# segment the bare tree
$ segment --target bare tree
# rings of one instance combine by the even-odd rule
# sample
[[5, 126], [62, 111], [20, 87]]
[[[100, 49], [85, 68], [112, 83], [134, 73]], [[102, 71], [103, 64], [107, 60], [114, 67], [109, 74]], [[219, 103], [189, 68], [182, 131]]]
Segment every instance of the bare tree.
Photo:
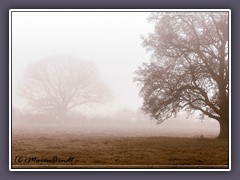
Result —
[[69, 111], [80, 106], [92, 103], [104, 103], [108, 99], [109, 95], [109, 91], [107, 87], [100, 81], [97, 71], [93, 64], [74, 58], [70, 56], [54, 56], [56, 57], [47, 58], [38, 62], [32, 64], [27, 68], [26, 73], [26, 77], [25, 81], [21, 86], [20, 91], [20, 95], [25, 98], [28, 102], [30, 107], [34, 112], [39, 113], [45, 113], [54, 114], [58, 117], [63, 120], [65, 119]]
[[190, 114], [195, 111], [199, 111], [202, 117], [207, 116], [218, 121], [220, 125], [220, 131], [219, 138], [228, 138], [229, 110], [229, 89], [228, 50], [228, 12], [188, 12], [184, 13], [176, 12], [174, 13], [155, 13], [151, 15], [149, 20], [155, 22], [155, 28], [154, 32], [149, 34], [148, 37], [143, 37], [143, 45], [147, 50], [152, 52], [152, 58], [149, 63], [145, 63], [137, 70], [135, 79], [139, 84], [141, 89], [140, 94], [144, 100], [143, 108], [144, 112], [149, 113], [156, 122], [160, 123], [172, 116], [177, 114], [181, 110], [187, 110]]

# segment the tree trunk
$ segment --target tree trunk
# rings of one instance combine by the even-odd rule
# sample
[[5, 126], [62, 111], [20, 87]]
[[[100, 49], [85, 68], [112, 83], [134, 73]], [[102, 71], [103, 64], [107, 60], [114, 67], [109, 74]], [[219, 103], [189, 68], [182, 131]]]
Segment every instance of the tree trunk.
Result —
[[61, 108], [59, 112], [59, 118], [61, 123], [65, 123], [67, 118], [67, 112], [66, 108]]
[[221, 121], [219, 121], [220, 127], [220, 132], [218, 136], [219, 139], [227, 139], [229, 136], [228, 120], [228, 116], [227, 118]]
[[219, 122], [220, 126], [220, 132], [218, 138], [224, 139], [229, 137], [229, 132], [228, 134], [229, 128], [229, 102], [228, 95], [226, 91], [226, 84], [223, 83], [221, 86], [219, 85], [220, 88], [219, 92], [220, 96], [219, 98], [220, 102], [221, 112], [220, 116], [221, 118]]

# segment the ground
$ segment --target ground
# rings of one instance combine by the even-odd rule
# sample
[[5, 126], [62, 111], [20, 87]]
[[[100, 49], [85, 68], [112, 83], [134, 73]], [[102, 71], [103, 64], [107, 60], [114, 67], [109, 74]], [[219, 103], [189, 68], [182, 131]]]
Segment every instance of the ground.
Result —
[[76, 131], [61, 130], [53, 132], [50, 130], [41, 131], [38, 129], [33, 129], [30, 131], [13, 131], [12, 138], [12, 168], [228, 168], [228, 140], [212, 138], [190, 137], [175, 137], [153, 136], [133, 136], [117, 134], [113, 135], [108, 134], [80, 133]]

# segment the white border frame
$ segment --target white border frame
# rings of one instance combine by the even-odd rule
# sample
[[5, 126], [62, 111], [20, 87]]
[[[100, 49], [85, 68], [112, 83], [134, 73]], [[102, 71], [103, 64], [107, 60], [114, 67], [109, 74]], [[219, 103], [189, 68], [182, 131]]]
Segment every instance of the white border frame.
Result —
[[[231, 10], [229, 9], [10, 9], [9, 12], [9, 171], [231, 171]], [[26, 11], [34, 11], [45, 12], [49, 11], [56, 12], [67, 12], [65, 11], [74, 12], [98, 11], [100, 12], [105, 11], [109, 11], [127, 12], [125, 11], [134, 12], [139, 12], [143, 11], [154, 12], [160, 11], [189, 12], [218, 12], [222, 11], [228, 12], [229, 16], [229, 45], [228, 49], [229, 53], [229, 95], [230, 93], [229, 100], [229, 120], [230, 118], [229, 125], [229, 141], [228, 146], [229, 144], [228, 151], [229, 156], [228, 158], [229, 168], [227, 169], [173, 169], [175, 168], [169, 169], [127, 169], [72, 169], [24, 169], [20, 169], [12, 168], [12, 38], [12, 12], [22, 12]], [[185, 167], [190, 166], [189, 164]], [[191, 165], [191, 167], [193, 166], [195, 165]]]

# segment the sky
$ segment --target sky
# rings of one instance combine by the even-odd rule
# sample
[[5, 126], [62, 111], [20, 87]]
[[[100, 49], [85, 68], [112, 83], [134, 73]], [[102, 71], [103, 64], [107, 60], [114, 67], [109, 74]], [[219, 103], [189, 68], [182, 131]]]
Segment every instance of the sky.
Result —
[[[107, 103], [100, 108], [92, 108], [92, 110], [87, 109], [89, 114], [91, 113], [108, 115], [123, 109], [127, 109], [136, 112], [142, 105], [143, 100], [139, 96], [139, 88], [133, 81], [134, 73], [141, 64], [150, 60], [151, 54], [146, 52], [146, 50], [142, 45], [142, 41], [141, 36], [149, 33], [154, 30], [154, 24], [148, 22], [148, 18], [151, 12], [12, 12], [12, 97], [13, 107], [24, 108], [25, 102], [18, 95], [18, 87], [24, 80], [24, 73], [27, 67], [33, 63], [49, 57], [53, 57], [69, 55], [81, 60], [93, 63], [99, 69], [100, 78], [109, 88], [112, 94], [112, 101]], [[170, 124], [176, 126], [182, 125], [188, 127], [194, 125], [184, 118], [185, 114], [180, 114], [175, 121], [170, 121]], [[216, 122], [211, 121], [207, 124], [203, 123], [199, 123], [197, 116], [192, 116], [190, 121], [193, 121], [199, 129], [201, 125], [212, 127], [217, 127]]]
[[153, 24], [148, 22], [147, 19], [150, 14], [149, 12], [14, 12], [12, 16], [12, 52], [13, 104], [20, 107], [21, 101], [17, 95], [17, 89], [19, 85], [23, 80], [25, 70], [30, 63], [37, 61], [50, 56], [66, 55], [70, 55], [85, 61], [90, 61], [94, 63], [99, 70], [102, 81], [107, 84], [112, 92], [113, 100], [111, 107], [120, 108], [128, 108], [132, 110], [138, 109], [142, 104], [142, 99], [138, 96], [139, 89], [133, 81], [134, 73], [142, 62], [147, 62], [150, 56], [142, 46], [142, 42], [141, 35], [146, 35], [153, 30]]

